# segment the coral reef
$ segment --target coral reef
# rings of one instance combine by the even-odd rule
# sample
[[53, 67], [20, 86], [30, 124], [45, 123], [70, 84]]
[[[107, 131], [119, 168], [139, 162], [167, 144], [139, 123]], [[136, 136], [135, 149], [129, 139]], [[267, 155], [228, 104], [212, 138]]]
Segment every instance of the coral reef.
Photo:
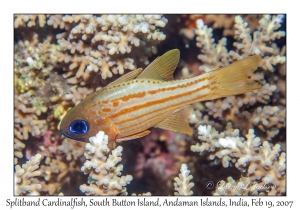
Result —
[[208, 152], [207, 156], [211, 160], [215, 160], [214, 164], [218, 164], [218, 162], [222, 162], [223, 167], [227, 168], [233, 166], [243, 172], [243, 177], [248, 177], [250, 181], [257, 181], [266, 184], [274, 185], [274, 189], [266, 192], [269, 195], [280, 195], [286, 192], [286, 178], [285, 174], [286, 164], [286, 153], [282, 152], [279, 144], [272, 145], [267, 141], [262, 142], [260, 138], [255, 136], [253, 129], [249, 129], [246, 141], [243, 137], [239, 137], [239, 130], [233, 129], [230, 123], [227, 126], [225, 131], [219, 134], [212, 126], [199, 126], [198, 131], [201, 144], [192, 145], [190, 149], [194, 152], [198, 152], [203, 155]]
[[36, 25], [38, 21], [39, 26], [42, 27], [45, 25], [46, 21], [46, 15], [40, 14], [42, 15], [17, 15], [15, 16], [14, 25], [15, 28], [24, 27], [28, 27], [30, 28], [36, 26]]
[[85, 148], [86, 152], [84, 153], [87, 160], [85, 162], [81, 169], [85, 174], [89, 174], [88, 182], [89, 186], [85, 184], [80, 186], [80, 190], [87, 195], [119, 195], [117, 194], [127, 195], [126, 186], [132, 179], [132, 175], [121, 176], [121, 172], [123, 169], [123, 165], [117, 163], [121, 161], [122, 150], [123, 150], [122, 146], [119, 146], [116, 148], [109, 154], [110, 151], [108, 147], [108, 136], [104, 134], [101, 130], [96, 136], [89, 139], [90, 143], [85, 144]]
[[[224, 14], [218, 15], [210, 14], [205, 16], [205, 22], [207, 25], [211, 25], [213, 28], [218, 29], [223, 29], [223, 33], [222, 31], [223, 36], [233, 36], [235, 32], [233, 28], [234, 28], [234, 25], [235, 15], [229, 14]], [[248, 14], [244, 15], [243, 14], [243, 19], [248, 23], [251, 31], [253, 32], [258, 23], [259, 19], [263, 16], [259, 14], [252, 14], [246, 15]]]
[[[286, 189], [286, 64], [286, 16], [282, 15], [242, 14], [244, 15], [184, 14], [179, 15], [115, 14], [106, 15], [102, 14], [85, 15], [15, 14], [14, 19], [14, 151], [15, 177], [15, 195], [180, 195], [286, 195]], [[175, 79], [185, 79], [221, 68], [243, 58], [253, 55], [259, 55], [263, 58], [259, 68], [254, 73], [253, 78], [263, 86], [260, 90], [229, 97], [195, 103], [189, 121], [194, 133], [192, 137], [152, 127], [150, 134], [140, 139], [123, 142], [111, 151], [107, 147], [107, 136], [102, 132], [91, 138], [89, 143], [79, 142], [63, 137], [57, 129], [58, 124], [68, 111], [90, 94], [124, 74], [139, 67], [145, 68], [154, 58], [175, 47], [181, 51], [179, 65], [174, 75]], [[206, 189], [206, 181], [212, 181], [215, 185], [215, 189]]]
[[41, 171], [37, 170], [39, 167], [41, 159], [42, 156], [40, 154], [36, 154], [36, 155], [32, 157], [24, 164], [22, 166], [18, 165], [15, 166], [15, 195], [29, 195], [27, 194], [34, 195], [40, 195], [37, 191], [41, 189], [41, 184], [37, 183], [35, 183], [33, 177], [39, 176], [41, 173]]
[[234, 38], [236, 42], [232, 43], [236, 50], [227, 51], [226, 46], [227, 39], [223, 38], [219, 40], [218, 44], [214, 43], [214, 41], [212, 33], [213, 29], [206, 26], [203, 20], [199, 19], [197, 22], [197, 28], [195, 32], [197, 36], [197, 47], [201, 48], [201, 53], [198, 57], [204, 64], [199, 69], [206, 72], [225, 66], [235, 60], [239, 60], [250, 55], [260, 55], [264, 57], [261, 63], [261, 67], [270, 71], [273, 71], [273, 67], [279, 63], [285, 63], [285, 56], [278, 55], [278, 50], [277, 45], [271, 42], [285, 36], [285, 31], [276, 31], [281, 25], [282, 20], [285, 16], [281, 15], [271, 17], [270, 15], [265, 15], [260, 20], [259, 30], [253, 32], [253, 36], [250, 35], [250, 28], [247, 28], [248, 24], [243, 20], [241, 16], [235, 16], [235, 31]]
[[[81, 82], [82, 85], [86, 84], [91, 75], [91, 72], [99, 73], [103, 79], [114, 76], [112, 74], [123, 74], [125, 70], [133, 70], [142, 63], [149, 64], [148, 57], [157, 51], [155, 45], [160, 41], [165, 39], [165, 35], [157, 29], [165, 27], [167, 20], [160, 15], [103, 15], [99, 16], [91, 15], [67, 15], [60, 18], [56, 16], [49, 19], [47, 23], [55, 28], [59, 25], [68, 31], [57, 35], [58, 43], [63, 53], [56, 53], [60, 62], [64, 61], [68, 66], [65, 70], [64, 78], [68, 78], [68, 83], [75, 84]], [[140, 48], [140, 52], [133, 49]]]

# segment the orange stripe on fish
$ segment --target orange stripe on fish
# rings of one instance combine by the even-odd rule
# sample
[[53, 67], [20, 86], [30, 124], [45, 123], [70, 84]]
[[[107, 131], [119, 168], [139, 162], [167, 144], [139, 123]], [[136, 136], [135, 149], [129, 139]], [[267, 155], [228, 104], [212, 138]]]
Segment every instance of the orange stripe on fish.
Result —
[[185, 96], [190, 95], [197, 92], [209, 87], [209, 85], [198, 88], [192, 91], [191, 91], [177, 95], [168, 97], [163, 99], [153, 101], [145, 103], [141, 105], [136, 106], [121, 110], [121, 111], [117, 113], [110, 116], [111, 118], [115, 118], [130, 112], [136, 111], [143, 108], [147, 108], [148, 107], [156, 104], [160, 104], [171, 101], [172, 100]]
[[[122, 124], [128, 122], [139, 119], [139, 118], [147, 116], [147, 115], [155, 113], [161, 111], [165, 110], [165, 108], [160, 109], [156, 110], [155, 111], [151, 113], [147, 113], [136, 117], [137, 118], [133, 118], [118, 122], [118, 124]], [[182, 102], [174, 105], [169, 106], [168, 108], [173, 108], [181, 105], [185, 105], [187, 103], [193, 103], [193, 101], [197, 100], [201, 100], [201, 98], [207, 97], [208, 94], [204, 95], [203, 95], [199, 97], [192, 99], [186, 102]], [[121, 128], [124, 129], [128, 129], [133, 126], [128, 126], [130, 127]], [[139, 124], [139, 123], [135, 124], [133, 125], [135, 126]], [[160, 115], [159, 113], [158, 115], [154, 116], [156, 117]]]
[[192, 131], [188, 124], [188, 117], [190, 109], [185, 107], [190, 104], [198, 101], [209, 100], [222, 97], [244, 93], [255, 90], [260, 89], [261, 85], [251, 79], [253, 73], [261, 63], [261, 57], [256, 55], [243, 59], [223, 68], [189, 79], [179, 80], [174, 80], [173, 73], [179, 61], [179, 51], [176, 49], [168, 52], [157, 58], [143, 70], [139, 68], [124, 75], [107, 86], [91, 94], [80, 103], [68, 112], [62, 120], [59, 125], [60, 132], [67, 137], [81, 141], [88, 141], [89, 137], [94, 136], [102, 129], [109, 137], [109, 145], [111, 148], [115, 141], [120, 141], [139, 138], [148, 134], [151, 127], [156, 127], [192, 135]]
[[131, 94], [124, 96], [121, 98], [113, 100], [114, 101], [119, 100], [119, 99], [123, 101], [127, 101], [134, 98], [143, 98], [146, 94], [146, 92], [140, 92], [132, 94]]

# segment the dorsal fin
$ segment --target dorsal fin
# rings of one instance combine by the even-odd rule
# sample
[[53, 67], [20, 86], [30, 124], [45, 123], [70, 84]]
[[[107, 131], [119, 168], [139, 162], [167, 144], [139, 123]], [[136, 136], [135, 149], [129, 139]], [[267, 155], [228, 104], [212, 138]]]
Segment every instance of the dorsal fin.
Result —
[[179, 60], [180, 53], [178, 49], [174, 49], [167, 52], [161, 56], [156, 58], [152, 63], [148, 65], [144, 71], [136, 78], [141, 79], [147, 79], [162, 80], [166, 81], [171, 80], [173, 80], [173, 74], [178, 64]]
[[111, 84], [115, 85], [119, 83], [120, 83], [134, 79], [141, 73], [143, 69], [142, 68], [138, 68], [138, 69], [132, 71], [122, 76], [109, 84], [108, 86], [113, 85]]
[[162, 121], [155, 126], [156, 127], [168, 130], [185, 134], [192, 135], [193, 133], [192, 129], [190, 128], [188, 120], [189, 118], [189, 116], [192, 110], [192, 108], [191, 106], [187, 106], [177, 110], [176, 110], [170, 115]]

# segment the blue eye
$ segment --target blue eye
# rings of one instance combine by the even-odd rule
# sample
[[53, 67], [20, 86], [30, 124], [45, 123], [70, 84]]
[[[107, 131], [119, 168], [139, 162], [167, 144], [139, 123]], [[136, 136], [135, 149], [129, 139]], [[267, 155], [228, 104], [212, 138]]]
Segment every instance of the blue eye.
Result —
[[88, 130], [89, 129], [88, 124], [86, 121], [82, 120], [76, 120], [72, 121], [72, 122], [69, 127], [69, 131], [72, 133], [77, 134], [85, 134]]

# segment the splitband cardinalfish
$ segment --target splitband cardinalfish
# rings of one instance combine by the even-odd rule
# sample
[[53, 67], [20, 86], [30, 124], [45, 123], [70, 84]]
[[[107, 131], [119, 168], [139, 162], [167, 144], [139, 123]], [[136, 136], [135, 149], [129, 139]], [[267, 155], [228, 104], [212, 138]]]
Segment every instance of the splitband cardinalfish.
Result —
[[121, 77], [108, 85], [89, 95], [76, 106], [67, 113], [58, 126], [61, 133], [65, 136], [72, 139], [87, 142], [90, 136], [94, 136], [101, 130], [108, 134], [109, 146], [111, 149], [115, 141], [119, 142], [139, 138], [145, 136], [150, 133], [149, 128], [155, 127], [190, 135], [193, 133], [189, 126], [188, 119], [191, 109], [188, 105], [196, 102], [209, 100], [244, 93], [255, 90], [260, 89], [261, 85], [253, 80], [251, 76], [260, 64], [262, 58], [257, 55], [251, 56], [233, 63], [230, 65], [192, 78], [179, 80], [174, 80], [173, 73], [179, 61], [180, 52], [177, 48], [169, 51], [157, 58], [143, 70], [139, 68]]

